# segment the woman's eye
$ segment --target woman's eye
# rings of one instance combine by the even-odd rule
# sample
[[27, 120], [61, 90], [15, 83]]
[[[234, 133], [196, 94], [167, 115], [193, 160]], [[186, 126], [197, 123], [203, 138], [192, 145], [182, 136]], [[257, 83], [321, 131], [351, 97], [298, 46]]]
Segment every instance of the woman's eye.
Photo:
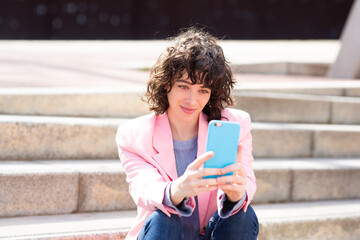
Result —
[[182, 89], [188, 89], [188, 86], [184, 85], [179, 85], [178, 87]]
[[200, 93], [207, 94], [210, 92], [207, 90], [200, 90]]

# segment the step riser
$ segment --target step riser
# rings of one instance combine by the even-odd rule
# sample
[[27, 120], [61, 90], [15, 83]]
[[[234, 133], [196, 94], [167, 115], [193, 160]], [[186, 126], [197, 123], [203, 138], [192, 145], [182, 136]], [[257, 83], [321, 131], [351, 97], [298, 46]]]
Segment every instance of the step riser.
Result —
[[[0, 192], [8, 193], [0, 201], [0, 217], [22, 216], [79, 212], [108, 211], [136, 209], [136, 207], [128, 191], [128, 185], [126, 181], [126, 176], [119, 161], [111, 161], [110, 165], [98, 160], [98, 167], [91, 169], [87, 168], [86, 164], [82, 164], [78, 161], [72, 164], [65, 164], [58, 161], [39, 161], [30, 164], [26, 162], [5, 162], [0, 167], [13, 173], [1, 173], [0, 178]], [[255, 174], [257, 178], [257, 191], [253, 203], [285, 202], [360, 198], [360, 190], [357, 185], [360, 178], [360, 166], [354, 161], [343, 169], [307, 169], [297, 170], [289, 168], [277, 170], [273, 168], [265, 170], [260, 165], [269, 164], [280, 167], [282, 163], [271, 162], [271, 160], [265, 160], [255, 163]], [[19, 170], [10, 170], [15, 164], [24, 164], [23, 173], [19, 173]], [[319, 161], [318, 166], [325, 166], [337, 165], [341, 163]], [[311, 161], [305, 162], [293, 162], [297, 164], [311, 165]]]
[[[294, 222], [268, 223], [265, 224], [260, 222], [259, 227], [260, 229], [258, 239], [269, 240], [277, 239], [280, 240], [288, 240], [286, 239], [301, 240], [305, 239], [314, 240], [332, 239], [353, 240], [358, 240], [360, 237], [360, 232], [357, 227], [360, 225], [360, 218], [355, 218], [353, 219], [347, 219], [319, 221]], [[69, 236], [37, 236], [36, 239], [43, 240], [122, 240], [126, 238], [126, 233], [120, 233], [88, 234]], [[35, 236], [27, 237], [10, 238], [8, 239], [25, 240], [33, 240]]]
[[[126, 182], [126, 176], [122, 169], [119, 161], [116, 168], [118, 171], [109, 170], [104, 172], [98, 171], [85, 171], [81, 170], [81, 166], [76, 168], [49, 163], [36, 162], [29, 166], [26, 162], [16, 162], [15, 164], [25, 164], [25, 166], [34, 168], [32, 171], [24, 169], [22, 173], [2, 173], [0, 176], [0, 192], [5, 192], [6, 194], [0, 201], [0, 217], [28, 216], [35, 215], [58, 214], [77, 212], [102, 211], [109, 211], [135, 209], [136, 207], [131, 197], [128, 192], [128, 185]], [[14, 165], [11, 161], [6, 164], [0, 165], [5, 169], [11, 169]], [[67, 174], [55, 171], [70, 171]]]
[[136, 206], [129, 193], [128, 186], [129, 186], [126, 180], [126, 176], [124, 172], [119, 173], [80, 173], [79, 203], [78, 210], [80, 212], [105, 211], [124, 210], [128, 210], [135, 209]]
[[61, 214], [75, 212], [77, 208], [78, 200], [78, 174], [74, 173], [64, 174], [59, 173], [55, 174], [46, 174], [18, 175], [10, 174], [8, 175], [0, 174], [0, 192], [7, 194], [1, 194], [0, 205], [0, 217], [23, 216], [28, 216], [42, 214]]
[[324, 101], [309, 101], [289, 99], [266, 98], [262, 97], [244, 97], [238, 96], [235, 97], [236, 103], [235, 108], [245, 110], [243, 111], [249, 112], [251, 117], [253, 121], [266, 122], [283, 122], [314, 123], [328, 123], [331, 118], [330, 114], [331, 103]]
[[271, 93], [237, 93], [235, 96], [235, 108], [249, 112], [253, 121], [258, 122], [273, 122], [296, 123], [312, 123], [335, 124], [360, 124], [360, 99], [356, 98], [323, 97], [319, 97], [303, 95], [283, 94], [278, 95]]
[[280, 157], [286, 158], [289, 157], [353, 157], [360, 156], [360, 148], [358, 147], [360, 142], [360, 132], [356, 131], [352, 132], [348, 131], [343, 132], [341, 131], [331, 131], [310, 129], [304, 130], [286, 129], [257, 129], [254, 123], [254, 127], [252, 131], [253, 141], [253, 153], [255, 157], [267, 158]]
[[0, 139], [0, 145], [2, 146], [0, 150], [0, 158], [4, 160], [19, 159], [24, 159], [28, 160], [35, 159], [104, 159], [108, 158], [113, 159], [117, 157], [117, 151], [115, 142], [115, 138], [117, 126], [98, 125], [100, 126], [81, 124], [82, 125], [72, 124], [58, 124], [36, 123], [6, 123], [0, 125], [0, 130], [3, 135]]
[[125, 93], [71, 94], [25, 94], [21, 95], [11, 94], [0, 94], [0, 114], [7, 114], [34, 115], [59, 116], [99, 117], [121, 117], [130, 118], [148, 114], [149, 112], [147, 104], [140, 99], [142, 92], [123, 92]]
[[360, 97], [360, 88], [349, 88], [345, 90], [345, 94], [347, 94], [344, 96], [349, 96]]
[[[32, 95], [12, 95], [0, 94], [0, 114], [17, 114], [36, 115], [59, 116], [100, 117], [121, 117], [130, 118], [148, 114], [149, 112], [147, 104], [140, 99], [142, 92], [135, 92], [92, 94], [56, 94], [48, 95], [44, 94]], [[292, 96], [288, 98], [284, 97], [276, 97], [276, 94], [266, 93], [261, 96], [257, 93], [249, 93], [235, 92], [234, 97], [236, 103], [234, 107], [249, 112], [253, 121], [278, 122], [313, 123], [357, 124], [360, 124], [360, 100], [353, 98], [345, 103], [343, 98], [340, 100], [328, 100], [317, 97]]]
[[305, 239], [310, 240], [319, 240], [328, 239], [339, 240], [337, 239], [346, 240], [355, 240], [360, 239], [360, 218], [340, 218], [336, 219], [328, 219], [324, 220], [312, 221], [308, 219], [301, 221], [285, 221], [280, 222], [264, 223], [260, 224], [260, 231], [258, 239], [265, 240], [271, 240], [275, 239], [280, 240], [286, 240], [290, 239], [295, 240], [301, 240]]
[[241, 73], [243, 72], [248, 74], [249, 73], [273, 74], [292, 75], [318, 76], [325, 76], [329, 67], [329, 64], [321, 63], [298, 63], [280, 62], [275, 63], [265, 63], [247, 64], [243, 64], [231, 65], [231, 68], [234, 73]]
[[[62, 124], [42, 122], [24, 121], [22, 122], [18, 121], [8, 121], [0, 123], [0, 131], [3, 134], [0, 139], [0, 159], [4, 160], [23, 159], [113, 159], [118, 157], [115, 141], [117, 128], [123, 121], [118, 120], [119, 124], [113, 123], [102, 122], [102, 120], [97, 120], [99, 124], [89, 124], [84, 118], [81, 123], [72, 124], [70, 123]], [[335, 130], [337, 131], [323, 130], [317, 130], [316, 126], [311, 129], [294, 129], [285, 125], [281, 128], [273, 128], [271, 124], [265, 126], [254, 123], [252, 132], [253, 138], [253, 153], [255, 157], [273, 158], [276, 157], [355, 157], [360, 156], [360, 130], [349, 131]]]
[[36, 236], [19, 236], [7, 238], [5, 239], [10, 240], [35, 240], [33, 239], [40, 240], [124, 240], [127, 234], [128, 233], [122, 232], [116, 232], [114, 233], [105, 233], [93, 234], [89, 233], [81, 234], [57, 234], [59, 235], [46, 234], [46, 236], [40, 236], [42, 235]]
[[253, 203], [259, 203], [305, 201], [336, 199], [347, 199], [360, 198], [360, 190], [358, 187], [358, 180], [360, 176], [360, 169], [327, 170], [298, 170], [296, 171], [287, 169], [289, 170], [255, 170], [257, 181], [257, 190]]
[[[359, 200], [345, 200], [343, 201], [322, 201], [302, 203], [253, 205], [253, 207], [258, 217], [260, 227], [259, 238], [268, 240], [277, 239], [283, 240], [292, 239], [309, 239], [313, 240], [332, 239], [358, 240], [360, 237], [360, 214], [357, 210], [360, 206]], [[33, 239], [79, 240], [92, 239], [123, 239], [126, 234], [135, 220], [136, 215], [136, 211], [122, 211], [116, 212], [75, 214], [52, 216], [44, 216], [17, 218], [0, 219], [0, 235], [8, 239], [24, 240]]]

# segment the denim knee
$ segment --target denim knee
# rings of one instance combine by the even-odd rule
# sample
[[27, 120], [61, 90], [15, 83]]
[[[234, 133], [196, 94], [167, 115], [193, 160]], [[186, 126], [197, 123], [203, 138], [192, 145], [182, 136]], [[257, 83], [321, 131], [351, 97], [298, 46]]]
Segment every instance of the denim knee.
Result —
[[219, 217], [217, 212], [215, 212], [209, 223], [209, 226], [206, 239], [212, 239], [210, 240], [221, 239], [227, 239], [232, 240], [230, 239], [245, 240], [256, 240], [259, 232], [259, 225], [257, 217], [254, 211], [250, 205], [245, 213], [243, 209], [235, 214], [225, 219], [222, 219]]
[[237, 214], [241, 215], [238, 217], [241, 218], [241, 222], [246, 225], [249, 230], [252, 229], [254, 234], [258, 235], [259, 229], [259, 225], [257, 216], [255, 212], [251, 206], [249, 205], [246, 212], [242, 211], [244, 210], [239, 211], [239, 212], [233, 216], [236, 216]]
[[177, 240], [177, 239], [181, 240], [182, 236], [182, 225], [180, 217], [177, 215], [173, 215], [173, 214], [169, 217], [160, 210], [156, 210], [147, 218], [141, 231], [138, 238], [139, 240], [144, 239], [173, 239]]

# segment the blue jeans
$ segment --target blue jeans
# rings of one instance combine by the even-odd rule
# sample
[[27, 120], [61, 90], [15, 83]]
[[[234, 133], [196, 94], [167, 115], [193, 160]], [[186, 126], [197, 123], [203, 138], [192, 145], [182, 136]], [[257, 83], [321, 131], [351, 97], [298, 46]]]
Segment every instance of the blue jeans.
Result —
[[[206, 234], [203, 239], [206, 240], [217, 240], [221, 239], [232, 240], [256, 240], [259, 230], [259, 226], [257, 217], [251, 206], [248, 206], [246, 213], [242, 209], [237, 213], [225, 219], [220, 218], [217, 211], [215, 211], [208, 224]], [[182, 231], [183, 231], [180, 217], [177, 215], [172, 215], [169, 217], [159, 210], [156, 210], [148, 217], [138, 237], [139, 240], [153, 239], [160, 240], [162, 239], [167, 240], [182, 240]]]

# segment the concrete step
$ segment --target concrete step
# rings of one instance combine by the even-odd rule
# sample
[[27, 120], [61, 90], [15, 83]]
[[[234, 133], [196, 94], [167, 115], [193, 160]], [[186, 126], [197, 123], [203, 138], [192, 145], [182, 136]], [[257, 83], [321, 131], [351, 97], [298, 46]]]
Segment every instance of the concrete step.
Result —
[[[29, 162], [15, 161], [0, 161], [0, 192], [5, 193], [0, 200], [0, 217], [29, 216], [33, 215], [78, 213], [83, 212], [127, 210], [136, 208], [128, 192], [128, 185], [125, 180], [126, 176], [122, 168], [119, 160], [108, 160], [76, 161], [64, 160], [62, 161], [33, 161]], [[257, 159], [254, 163], [254, 168], [257, 179], [258, 190], [254, 200], [254, 204], [263, 203], [347, 199], [360, 198], [360, 190], [357, 185], [360, 177], [360, 159], [289, 159], [285, 160], [267, 159]]]
[[253, 206], [256, 212], [260, 223], [260, 233], [258, 238], [264, 240], [271, 240], [275, 239], [284, 240], [288, 239], [297, 240], [304, 240], [302, 239], [315, 240], [332, 239], [353, 240], [360, 239], [360, 199], [341, 201], [327, 201], [295, 203], [272, 204], [268, 204]]
[[253, 166], [257, 180], [257, 190], [253, 203], [283, 202], [312, 201], [320, 200], [360, 198], [360, 190], [357, 186], [360, 175], [360, 158], [356, 159], [255, 159]]
[[15, 240], [31, 240], [35, 239], [50, 240], [103, 240], [113, 239], [120, 240], [124, 239], [136, 217], [136, 211], [118, 211], [116, 212], [82, 213], [47, 216], [16, 217], [14, 218], [0, 218], [0, 239]]
[[128, 87], [118, 88], [0, 88], [0, 114], [38, 115], [57, 116], [101, 117], [122, 117], [129, 118], [144, 115], [149, 113], [147, 105], [141, 100], [141, 96], [145, 91], [144, 87]]
[[126, 210], [136, 208], [128, 192], [128, 185], [125, 180], [126, 177], [119, 160], [79, 161], [65, 161], [33, 161], [29, 162], [17, 161], [0, 161], [0, 192], [5, 193], [0, 200], [0, 217], [22, 216], [52, 214], [64, 214], [76, 212], [103, 211]]
[[[23, 116], [3, 115], [0, 119], [0, 147], [0, 160], [23, 159], [114, 159], [118, 157], [115, 138], [117, 127], [129, 119], [115, 119], [52, 117]], [[277, 157], [360, 157], [360, 125], [297, 124], [277, 123], [252, 123], [254, 157], [264, 157], [268, 158]]]
[[[90, 117], [119, 117], [130, 118], [144, 115], [149, 113], [147, 103], [143, 102], [140, 97], [144, 93], [144, 88], [134, 87], [129, 87], [118, 89], [93, 89], [89, 88], [85, 89], [24, 88], [0, 89], [0, 114], [32, 115], [63, 116]], [[360, 98], [356, 97], [324, 96], [317, 96], [305, 94], [274, 93], [270, 92], [256, 92], [254, 89], [250, 91], [240, 90], [234, 91], [233, 95], [236, 101], [235, 108], [242, 109], [249, 112], [254, 121], [308, 123], [360, 124]], [[256, 89], [260, 91], [264, 89]]]
[[[360, 199], [353, 200], [331, 201], [325, 201], [298, 203], [267, 204], [254, 206], [260, 225], [259, 239], [270, 240], [276, 239], [281, 240], [293, 239], [296, 240], [305, 239], [314, 240], [331, 239], [356, 240], [360, 238]], [[123, 239], [135, 219], [136, 211], [121, 211], [117, 212], [87, 213], [63, 215], [8, 218], [0, 219], [0, 239], [17, 240], [40, 239], [46, 239], [69, 240], [75, 239], [79, 240], [92, 239]]]
[[354, 97], [325, 96], [301, 94], [264, 92], [252, 92], [238, 91], [233, 94], [236, 101], [234, 108], [241, 109], [250, 113], [250, 115], [253, 121], [262, 122], [308, 123], [342, 124], [360, 124], [360, 97]]
[[[237, 76], [238, 80], [238, 84], [235, 88], [235, 91], [251, 91], [266, 92], [289, 93], [309, 94], [316, 95], [344, 96], [355, 97], [360, 97], [360, 80], [351, 80], [347, 79], [339, 80], [332, 80], [327, 78], [309, 77], [294, 76], [274, 75], [247, 75], [245, 74]], [[258, 80], [263, 78], [267, 81], [261, 82]]]
[[253, 152], [255, 157], [261, 157], [266, 158], [279, 157], [283, 158], [304, 157], [355, 157], [360, 156], [360, 151], [359, 147], [360, 139], [360, 125], [337, 125], [315, 124], [298, 124], [276, 123], [252, 123], [253, 128], [252, 132], [253, 140]]

